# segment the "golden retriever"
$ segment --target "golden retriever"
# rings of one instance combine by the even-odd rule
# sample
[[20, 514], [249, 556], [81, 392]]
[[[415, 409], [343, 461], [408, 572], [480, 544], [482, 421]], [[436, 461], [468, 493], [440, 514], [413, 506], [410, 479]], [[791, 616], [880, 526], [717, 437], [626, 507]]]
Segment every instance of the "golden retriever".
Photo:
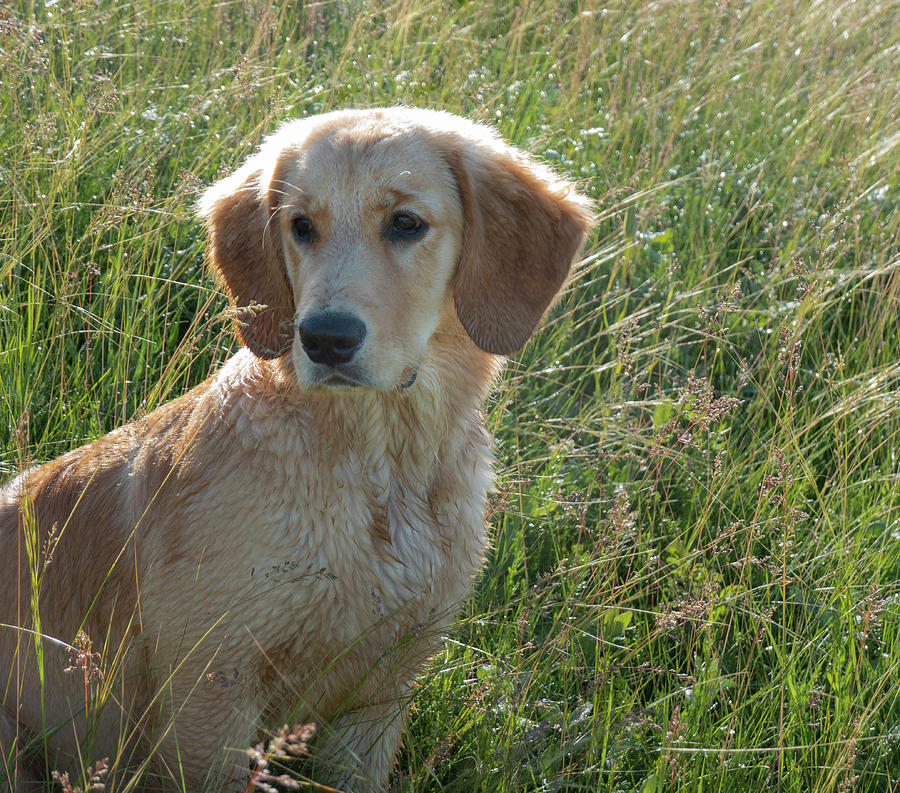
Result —
[[[0, 490], [0, 653], [6, 681], [0, 714], [1, 750], [27, 757], [29, 740], [43, 752], [40, 769], [64, 768], [110, 756], [110, 782], [140, 771], [146, 788], [201, 790], [245, 789], [248, 777], [245, 749], [259, 735], [286, 722], [317, 721], [314, 769], [317, 778], [347, 791], [383, 790], [399, 745], [413, 679], [469, 591], [486, 549], [485, 505], [493, 481], [491, 444], [478, 411], [506, 356], [523, 345], [563, 284], [592, 221], [589, 202], [551, 172], [479, 125], [442, 112], [394, 108], [336, 112], [287, 123], [234, 173], [208, 188], [198, 204], [208, 232], [209, 263], [230, 295], [243, 347], [212, 378], [143, 418], [17, 477]], [[9, 787], [25, 789], [24, 759]]]

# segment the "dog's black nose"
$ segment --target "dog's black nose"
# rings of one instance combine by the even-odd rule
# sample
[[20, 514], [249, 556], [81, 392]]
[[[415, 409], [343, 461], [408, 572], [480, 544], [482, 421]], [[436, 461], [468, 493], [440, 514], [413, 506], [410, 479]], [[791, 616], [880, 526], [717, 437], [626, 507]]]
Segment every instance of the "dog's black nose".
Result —
[[301, 343], [305, 352], [311, 361], [333, 367], [340, 364], [349, 362], [361, 345], [366, 335], [366, 328], [363, 322], [349, 314], [324, 312], [307, 317], [298, 327]]

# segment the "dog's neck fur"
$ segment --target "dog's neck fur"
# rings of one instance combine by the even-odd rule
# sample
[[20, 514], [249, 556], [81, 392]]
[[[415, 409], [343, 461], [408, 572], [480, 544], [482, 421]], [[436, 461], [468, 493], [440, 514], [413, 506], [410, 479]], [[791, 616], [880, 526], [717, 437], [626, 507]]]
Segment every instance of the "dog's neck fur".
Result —
[[[461, 355], [459, 341], [442, 340], [439, 333], [431, 340], [428, 360], [420, 367], [413, 387], [388, 391], [319, 388], [303, 389], [297, 383], [290, 354], [271, 360], [258, 359], [245, 349], [228, 361], [217, 379], [222, 411], [230, 412], [235, 396], [240, 402], [240, 410], [248, 416], [246, 442], [255, 444], [282, 443], [291, 432], [289, 421], [282, 424], [277, 437], [261, 437], [259, 430], [267, 426], [266, 416], [291, 417], [305, 425], [305, 437], [318, 436], [318, 448], [307, 450], [318, 457], [351, 453], [357, 450], [383, 450], [392, 471], [411, 485], [425, 485], [439, 462], [455, 455], [473, 427], [480, 425], [480, 404], [488, 394], [504, 360], [480, 350], [470, 343]], [[234, 389], [237, 380], [242, 386]]]

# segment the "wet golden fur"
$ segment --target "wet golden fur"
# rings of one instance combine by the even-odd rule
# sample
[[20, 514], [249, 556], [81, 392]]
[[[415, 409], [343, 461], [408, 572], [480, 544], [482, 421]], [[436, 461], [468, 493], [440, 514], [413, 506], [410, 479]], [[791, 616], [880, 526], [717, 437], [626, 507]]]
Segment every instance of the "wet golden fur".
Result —
[[[7, 754], [12, 737], [49, 733], [50, 767], [66, 767], [80, 750], [86, 763], [109, 754], [117, 776], [153, 757], [145, 780], [183, 775], [188, 790], [223, 790], [247, 763], [240, 751], [263, 731], [289, 721], [315, 720], [320, 726], [315, 749], [318, 777], [347, 790], [381, 790], [399, 744], [411, 682], [470, 588], [486, 547], [485, 497], [492, 484], [492, 453], [478, 413], [505, 356], [522, 346], [563, 283], [590, 223], [588, 204], [565, 183], [479, 125], [436, 112], [389, 109], [339, 112], [287, 124], [240, 168], [204, 193], [199, 210], [209, 232], [209, 262], [236, 305], [243, 348], [206, 382], [149, 415], [14, 479], [0, 491], [0, 621], [8, 626], [0, 631], [0, 662], [8, 673], [0, 715], [0, 743]], [[38, 681], [26, 535], [43, 545], [52, 531], [56, 544], [39, 592], [41, 633], [70, 643], [82, 628], [92, 639], [104, 673], [86, 725], [83, 675], [65, 671], [70, 655], [60, 642], [43, 641], [43, 694]], [[317, 311], [353, 313], [367, 332], [351, 363], [330, 366], [310, 360], [297, 326]], [[425, 225], [409, 240], [395, 230], [398, 215], [417, 217]], [[300, 235], [297, 218], [308, 218], [315, 234]], [[24, 764], [16, 789], [26, 789]]]

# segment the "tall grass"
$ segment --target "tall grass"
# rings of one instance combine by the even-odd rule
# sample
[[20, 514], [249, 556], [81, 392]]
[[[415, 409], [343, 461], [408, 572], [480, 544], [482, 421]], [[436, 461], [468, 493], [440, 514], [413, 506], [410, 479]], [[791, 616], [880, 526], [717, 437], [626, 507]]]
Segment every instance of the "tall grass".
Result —
[[503, 466], [491, 516], [495, 541], [473, 599], [420, 687], [393, 788], [402, 791], [884, 791], [900, 789], [900, 218], [900, 4], [853, 2], [502, 2], [236, 2], [46, 2], [5, 4], [0, 15], [0, 478], [87, 441], [183, 392], [217, 367], [234, 346], [221, 297], [203, 268], [203, 243], [191, 210], [197, 188], [230, 169], [283, 119], [345, 106], [404, 103], [443, 108], [493, 123], [508, 139], [552, 163], [596, 199], [601, 219], [575, 279], [538, 338], [512, 361], [487, 412]]

